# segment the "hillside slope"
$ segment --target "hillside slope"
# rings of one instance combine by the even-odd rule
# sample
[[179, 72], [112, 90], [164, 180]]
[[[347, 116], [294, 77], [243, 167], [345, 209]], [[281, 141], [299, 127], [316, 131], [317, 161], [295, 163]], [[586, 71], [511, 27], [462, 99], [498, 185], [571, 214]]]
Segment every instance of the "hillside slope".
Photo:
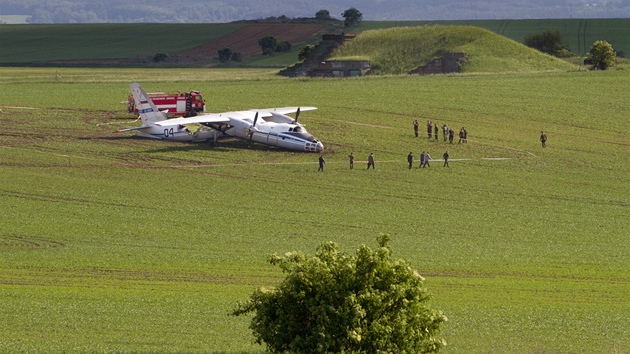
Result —
[[439, 26], [471, 26], [484, 28], [521, 43], [526, 35], [531, 33], [542, 32], [546, 30], [555, 30], [560, 32], [570, 51], [580, 56], [585, 56], [594, 42], [598, 40], [606, 40], [619, 52], [630, 53], [630, 19], [626, 18], [606, 19], [591, 19], [576, 18], [572, 19], [551, 19], [495, 20], [470, 20], [448, 21], [365, 21], [352, 30], [355, 32], [396, 27]]
[[370, 60], [373, 68], [372, 74], [399, 74], [406, 73], [430, 62], [446, 53], [455, 52], [466, 52], [467, 58], [462, 68], [462, 72], [515, 72], [561, 70], [575, 70], [575, 66], [564, 61], [544, 54], [485, 29], [469, 26], [425, 26], [421, 27], [402, 27], [379, 30], [364, 31], [353, 40], [344, 45], [333, 55], [331, 59], [355, 59]]
[[318, 33], [335, 28], [335, 23], [253, 23], [205, 24], [93, 24], [61, 25], [0, 25], [0, 65], [80, 65], [149, 66], [154, 65], [152, 58], [156, 53], [165, 53], [169, 58], [160, 64], [164, 66], [204, 66], [218, 63], [213, 58], [217, 56], [217, 50], [227, 46], [242, 54], [245, 58], [261, 52], [258, 42], [263, 36], [270, 35], [281, 41], [287, 41], [296, 47], [291, 53], [291, 57], [278, 65], [287, 65], [295, 61], [297, 53], [306, 40], [319, 40]]

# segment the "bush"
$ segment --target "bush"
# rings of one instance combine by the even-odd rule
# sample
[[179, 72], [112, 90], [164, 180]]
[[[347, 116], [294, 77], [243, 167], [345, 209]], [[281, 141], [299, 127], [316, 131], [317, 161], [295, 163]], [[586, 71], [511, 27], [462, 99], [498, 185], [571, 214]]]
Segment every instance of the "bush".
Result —
[[276, 48], [276, 51], [279, 52], [287, 52], [291, 50], [292, 46], [288, 41], [282, 41], [284, 42], [279, 42]]
[[524, 38], [524, 44], [529, 47], [536, 49], [544, 53], [558, 57], [563, 58], [572, 56], [563, 40], [561, 33], [556, 30], [547, 30], [540, 33], [533, 33], [527, 34]]
[[445, 345], [444, 339], [436, 337], [446, 319], [442, 312], [429, 309], [425, 304], [430, 298], [423, 286], [423, 278], [403, 260], [393, 260], [388, 244], [389, 236], [385, 235], [378, 238], [379, 246], [375, 251], [362, 244], [353, 255], [340, 251], [334, 242], [320, 244], [314, 257], [308, 257], [298, 252], [287, 253], [283, 256], [272, 255], [269, 260], [271, 264], [279, 266], [287, 276], [276, 289], [256, 289], [246, 303], [240, 303], [232, 314], [237, 315], [254, 313], [250, 326], [258, 343], [264, 343], [271, 352], [323, 353], [356, 352], [370, 353], [385, 352], [410, 353], [435, 352]]
[[218, 51], [218, 58], [221, 63], [226, 63], [231, 60], [232, 60], [233, 54], [234, 54], [232, 49], [227, 47], [226, 47], [219, 50]]
[[233, 52], [232, 55], [231, 60], [239, 63], [243, 61], [243, 58], [241, 53], [239, 52]]
[[298, 55], [298, 61], [304, 61], [313, 50], [316, 47], [313, 45], [309, 44], [307, 45], [301, 49]]
[[161, 62], [166, 60], [170, 57], [166, 54], [162, 53], [158, 53], [154, 55], [153, 60], [153, 61], [157, 63], [157, 62]]
[[605, 70], [613, 65], [614, 67], [616, 55], [612, 45], [607, 42], [602, 40], [597, 40], [593, 45], [589, 52], [588, 56], [593, 60], [594, 68], [602, 70]]
[[327, 10], [323, 9], [316, 12], [318, 13], [315, 14], [315, 18], [319, 20], [329, 20], [331, 19], [330, 12]]
[[263, 52], [264, 55], [266, 51], [267, 52], [275, 52], [278, 46], [278, 41], [275, 37], [270, 35], [267, 35], [262, 38], [258, 42]]

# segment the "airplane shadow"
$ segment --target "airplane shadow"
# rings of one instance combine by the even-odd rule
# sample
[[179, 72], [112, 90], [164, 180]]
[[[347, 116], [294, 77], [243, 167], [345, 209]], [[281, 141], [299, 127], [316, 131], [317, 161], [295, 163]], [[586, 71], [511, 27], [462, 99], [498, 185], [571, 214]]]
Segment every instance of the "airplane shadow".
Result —
[[[223, 152], [227, 152], [241, 150], [258, 151], [262, 152], [277, 151], [285, 151], [285, 150], [272, 146], [256, 143], [251, 143], [239, 139], [231, 138], [222, 138], [224, 139], [219, 139], [216, 145], [212, 141], [198, 142], [180, 142], [168, 141], [169, 145], [162, 148], [150, 150], [146, 150], [146, 152], [166, 152], [189, 151], [197, 151], [201, 150]], [[91, 137], [79, 137], [78, 140], [92, 140], [115, 141], [124, 141], [143, 142], [158, 141], [136, 136], [124, 136]]]
[[229, 141], [220, 142], [216, 145], [212, 142], [188, 143], [181, 143], [181, 145], [175, 146], [170, 146], [158, 149], [146, 150], [146, 152], [171, 152], [202, 151], [225, 152], [230, 152], [242, 150], [266, 152], [273, 151], [283, 151], [276, 147], [253, 143], [251, 145], [247, 142], [236, 140], [227, 140]]

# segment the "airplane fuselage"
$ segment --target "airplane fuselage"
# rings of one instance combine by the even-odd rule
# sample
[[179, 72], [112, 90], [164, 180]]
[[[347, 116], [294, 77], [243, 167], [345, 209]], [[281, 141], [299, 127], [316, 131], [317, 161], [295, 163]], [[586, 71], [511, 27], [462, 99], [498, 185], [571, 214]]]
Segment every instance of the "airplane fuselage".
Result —
[[137, 136], [156, 139], [171, 140], [181, 142], [199, 142], [216, 139], [215, 137], [219, 132], [205, 128], [203, 128], [199, 131], [191, 132], [187, 127], [178, 125], [170, 125], [165, 126], [155, 126], [139, 129]]

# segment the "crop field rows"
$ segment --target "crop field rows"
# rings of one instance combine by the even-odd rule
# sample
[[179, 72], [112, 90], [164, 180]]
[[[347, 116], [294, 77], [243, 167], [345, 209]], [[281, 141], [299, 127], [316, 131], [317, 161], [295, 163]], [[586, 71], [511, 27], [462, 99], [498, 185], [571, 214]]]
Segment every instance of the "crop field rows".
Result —
[[[0, 351], [32, 353], [67, 352], [265, 352], [248, 330], [248, 319], [228, 314], [257, 287], [271, 287], [282, 278], [281, 271], [265, 262], [270, 254], [298, 250], [312, 254], [320, 243], [333, 240], [349, 252], [362, 243], [375, 248], [378, 234], [389, 233], [394, 256], [407, 259], [426, 279], [425, 285], [433, 295], [431, 306], [447, 314], [445, 353], [494, 352], [627, 352], [630, 348], [630, 250], [628, 138], [628, 71], [501, 74], [417, 77], [399, 76], [339, 80], [321, 79], [286, 80], [267, 70], [213, 70], [11, 69], [0, 69], [3, 89], [0, 118], [0, 294], [3, 320], [0, 324]], [[139, 81], [147, 91], [201, 90], [210, 111], [303, 105], [319, 108], [302, 114], [299, 120], [324, 143], [325, 171], [317, 172], [317, 154], [289, 152], [236, 140], [220, 141], [217, 148], [208, 143], [184, 144], [139, 138], [116, 130], [141, 125], [121, 104], [132, 81]], [[451, 144], [427, 138], [423, 128], [427, 120], [469, 130], [469, 144]], [[408, 170], [406, 156], [411, 150], [416, 157], [428, 150], [434, 158], [430, 168]], [[376, 170], [366, 170], [364, 161], [372, 151], [376, 157]], [[447, 148], [452, 159], [449, 168], [442, 167], [441, 156]], [[537, 139], [542, 129], [550, 137], [544, 149]], [[420, 138], [413, 136], [412, 120], [420, 120]], [[357, 156], [353, 171], [347, 166], [349, 152]]]

